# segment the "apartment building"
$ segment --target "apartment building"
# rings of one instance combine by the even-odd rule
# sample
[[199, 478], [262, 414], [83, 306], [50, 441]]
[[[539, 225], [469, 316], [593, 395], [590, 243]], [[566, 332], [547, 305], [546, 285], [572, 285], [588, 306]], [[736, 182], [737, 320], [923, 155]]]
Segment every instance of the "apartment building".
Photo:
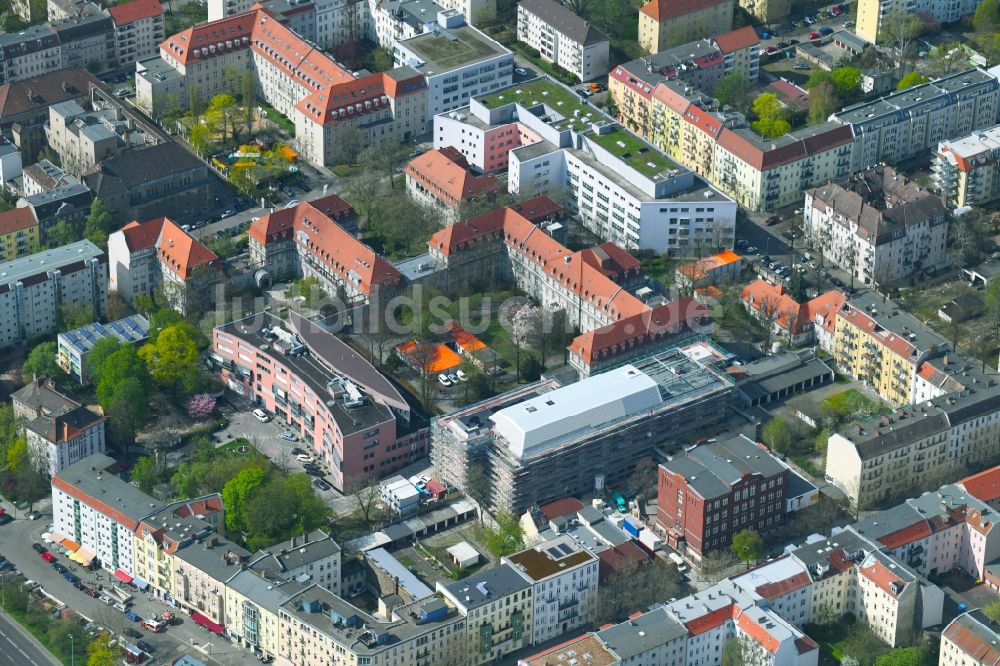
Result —
[[123, 137], [127, 137], [126, 123], [112, 110], [85, 110], [77, 101], [67, 101], [49, 106], [49, 121], [44, 131], [49, 146], [58, 156], [62, 168], [76, 177], [80, 176], [94, 165], [125, 150], [126, 146]]
[[112, 336], [122, 344], [132, 344], [137, 346], [146, 340], [150, 324], [142, 314], [135, 314], [107, 324], [94, 322], [70, 331], [59, 333], [57, 337], [57, 364], [72, 378], [82, 385], [90, 382], [89, 354], [97, 341]]
[[[570, 252], [537, 225], [545, 222], [546, 214], [529, 219], [536, 201], [543, 212], [551, 209], [541, 200], [532, 200], [519, 206], [499, 209], [444, 228], [433, 235], [428, 243], [430, 257], [438, 264], [445, 267], [448, 284], [456, 287], [485, 285], [500, 281], [512, 281], [551, 310], [564, 312], [568, 320], [585, 332], [574, 338], [569, 347], [570, 364], [584, 377], [630, 362], [636, 358], [660, 351], [704, 328], [708, 319], [708, 308], [692, 298], [684, 298], [651, 308], [634, 295], [644, 287], [645, 281], [639, 262], [627, 252], [609, 242], [583, 251]], [[571, 285], [565, 277], [575, 277]]]
[[950, 209], [986, 204], [1000, 197], [1000, 170], [997, 163], [1000, 156], [1000, 125], [958, 137], [939, 142], [931, 167], [933, 187]]
[[132, 304], [138, 296], [150, 296], [157, 292], [162, 292], [170, 306], [183, 314], [202, 309], [212, 296], [212, 289], [220, 278], [221, 262], [217, 255], [191, 236], [170, 219], [162, 217], [140, 223], [134, 220], [108, 237], [108, 260], [110, 264], [110, 288]]
[[911, 315], [875, 294], [867, 291], [853, 296], [842, 305], [836, 317], [834, 340], [834, 360], [841, 370], [866, 383], [883, 398], [898, 406], [913, 403], [918, 394], [920, 372], [923, 362], [946, 353], [951, 348], [947, 340]]
[[55, 33], [60, 46], [61, 66], [74, 68], [89, 67], [102, 71], [112, 66], [116, 60], [115, 37], [114, 24], [106, 10], [96, 13], [86, 13], [52, 21], [47, 24]]
[[[174, 577], [177, 572], [173, 557], [177, 550], [211, 537], [216, 532], [224, 528], [224, 509], [221, 497], [218, 493], [163, 505], [155, 502], [148, 514], [140, 520], [133, 534], [133, 564], [130, 582], [142, 591], [147, 591], [159, 598], [170, 599], [174, 589]], [[123, 578], [124, 572], [117, 576]]]
[[58, 391], [53, 380], [49, 378], [34, 376], [25, 385], [11, 394], [11, 402], [13, 410], [14, 418], [23, 423], [33, 420], [43, 415], [49, 415], [68, 412], [80, 405]]
[[449, 606], [456, 608], [460, 614], [470, 619], [465, 628], [465, 640], [466, 650], [459, 661], [465, 664], [493, 663], [511, 653], [533, 644], [533, 613], [534, 603], [533, 586], [520, 572], [508, 563], [503, 563], [493, 569], [478, 572], [459, 581], [446, 584], [437, 582], [436, 590]]
[[365, 360], [333, 335], [293, 313], [287, 323], [264, 312], [213, 329], [210, 357], [213, 367], [230, 390], [263, 408], [312, 447], [313, 451], [332, 472], [328, 478], [335, 487], [342, 489], [354, 478], [383, 477], [427, 455], [427, 430], [411, 421], [411, 408], [394, 385]]
[[466, 652], [466, 617], [448, 606], [442, 598], [432, 597], [405, 604], [389, 597], [381, 599], [377, 615], [369, 614], [319, 586], [311, 586], [293, 596], [279, 607], [280, 654], [303, 666], [327, 666], [334, 654], [351, 663], [390, 663], [402, 666], [420, 666], [434, 661], [452, 659], [459, 661]]
[[740, 0], [740, 6], [764, 24], [768, 24], [779, 23], [787, 19], [790, 13], [791, 5], [790, 0]]
[[405, 171], [407, 193], [418, 203], [440, 211], [449, 225], [457, 222], [463, 206], [495, 196], [504, 186], [499, 180], [489, 175], [478, 175], [470, 170], [467, 159], [452, 146], [428, 151], [416, 157], [407, 164]]
[[855, 32], [858, 36], [873, 44], [884, 41], [882, 31], [884, 20], [892, 13], [918, 14], [926, 14], [941, 23], [955, 23], [964, 16], [973, 14], [978, 4], [973, 0], [960, 0], [956, 2], [940, 0], [859, 0]]
[[287, 542], [278, 544], [264, 551], [259, 551], [252, 556], [249, 562], [249, 568], [266, 579], [277, 579], [295, 580], [301, 583], [307, 580], [322, 586], [335, 594], [341, 594], [342, 550], [326, 531], [316, 530], [308, 534], [292, 538]]
[[832, 351], [837, 314], [847, 298], [841, 291], [832, 290], [801, 303], [792, 298], [783, 285], [774, 285], [760, 278], [747, 285], [741, 293], [741, 300], [748, 311], [764, 325], [770, 327], [773, 335], [786, 341], [793, 347], [817, 344], [828, 352]]
[[606, 74], [609, 67], [609, 57], [610, 41], [608, 37], [572, 11], [554, 0], [520, 0], [517, 9], [517, 40], [538, 51], [542, 59], [571, 73], [581, 81], [588, 81]]
[[49, 74], [63, 68], [62, 46], [55, 30], [46, 25], [34, 25], [16, 33], [3, 33], [0, 37], [0, 83], [8, 83]]
[[601, 640], [595, 636], [588, 633], [537, 653], [517, 660], [517, 666], [545, 666], [557, 663], [568, 663], [572, 659], [578, 659], [582, 655], [588, 655], [587, 661], [596, 665], [607, 666], [622, 663], [618, 655], [603, 644]]
[[228, 579], [225, 586], [226, 602], [226, 637], [240, 645], [251, 650], [259, 659], [277, 659], [280, 655], [280, 631], [279, 608], [305, 587], [297, 581], [267, 577], [253, 570], [241, 570]]
[[343, 228], [338, 222], [351, 220], [356, 216], [351, 206], [335, 194], [272, 212], [252, 223], [249, 232], [249, 251], [252, 265], [267, 272], [259, 279], [276, 281], [303, 276], [315, 277], [323, 291], [330, 296], [340, 298], [350, 306], [365, 305], [374, 302], [387, 302], [405, 287], [406, 278], [377, 253]]
[[556, 538], [502, 558], [502, 563], [510, 567], [530, 585], [532, 615], [530, 626], [533, 644], [544, 642], [589, 622], [588, 615], [597, 598], [599, 559], [574, 540], [565, 535], [561, 535]]
[[963, 613], [951, 621], [945, 628], [941, 636], [939, 664], [950, 666], [980, 665], [985, 666], [994, 666], [1000, 662], [1000, 627], [980, 610], [976, 609]]
[[68, 539], [78, 546], [77, 554], [97, 558], [104, 569], [120, 577], [132, 578], [134, 558], [133, 534], [142, 519], [162, 508], [163, 504], [154, 500], [108, 470], [118, 463], [100, 452], [78, 461], [55, 473], [52, 478], [53, 529], [62, 538]]
[[165, 39], [164, 16], [162, 5], [156, 0], [131, 0], [124, 4], [120, 4], [107, 8], [114, 26], [115, 43], [117, 66], [124, 67], [156, 56], [161, 42]]
[[850, 106], [832, 115], [831, 120], [851, 126], [855, 143], [850, 171], [858, 171], [883, 162], [897, 163], [936, 148], [940, 142], [997, 124], [1000, 107], [1000, 82], [984, 69], [975, 68], [943, 76], [936, 80], [887, 95], [879, 99]]
[[715, 44], [724, 55], [724, 74], [734, 73], [740, 75], [752, 82], [757, 81], [759, 73], [760, 55], [759, 51], [760, 41], [756, 31], [751, 25], [720, 34], [712, 38]]
[[[626, 480], [636, 461], [658, 449], [674, 451], [697, 431], [719, 421], [732, 399], [732, 382], [715, 368], [687, 356], [681, 349], [676, 348], [561, 387], [554, 379], [528, 385], [431, 421], [431, 457], [437, 477], [458, 488], [465, 488], [465, 472], [470, 465], [482, 465], [492, 484], [488, 503], [493, 510], [521, 514], [528, 508], [573, 495], [593, 492], [595, 487], [615, 487]], [[700, 355], [701, 349], [694, 345], [692, 356]]]
[[89, 97], [91, 86], [104, 86], [92, 74], [84, 69], [70, 69], [44, 73], [33, 73], [28, 79], [4, 82], [0, 87], [0, 134], [14, 142], [21, 152], [23, 164], [32, 165], [45, 141], [44, 126], [49, 118], [48, 108], [53, 104], [71, 100], [81, 100]]
[[472, 26], [466, 25], [464, 16], [453, 11], [439, 13], [436, 23], [421, 34], [396, 41], [392, 49], [396, 67], [409, 67], [422, 74], [426, 82], [427, 118], [459, 108], [467, 104], [469, 98], [511, 86], [514, 63], [512, 53], [497, 42]]
[[851, 274], [860, 284], [875, 285], [882, 289], [922, 271], [935, 269], [947, 263], [946, 249], [949, 215], [940, 198], [898, 173], [889, 166], [867, 169], [844, 180], [805, 191], [805, 234], [815, 248], [820, 248], [824, 258], [832, 261]]
[[[57, 184], [51, 190], [24, 196], [18, 199], [16, 207], [29, 209], [39, 222], [39, 234], [41, 242], [46, 242], [48, 230], [64, 219], [76, 228], [82, 228], [93, 199], [93, 193], [72, 176], [67, 175], [58, 180]], [[22, 175], [32, 172], [37, 175], [32, 164]], [[29, 174], [22, 182], [33, 179]]]
[[667, 543], [673, 548], [699, 560], [710, 551], [729, 548], [733, 535], [745, 529], [751, 529], [764, 534], [784, 523], [787, 470], [765, 449], [743, 435], [736, 435], [719, 441], [694, 447], [660, 465], [658, 475], [657, 526], [666, 536]]
[[224, 583], [241, 570], [250, 557], [250, 552], [231, 541], [212, 533], [200, 539], [181, 544], [173, 554], [173, 568], [171, 598], [191, 615], [193, 622], [220, 636], [225, 635], [227, 619], [225, 612], [226, 587]]
[[160, 56], [136, 63], [136, 102], [138, 107], [157, 118], [172, 104], [186, 105], [189, 84], [196, 85], [205, 99], [223, 92], [228, 84], [223, 74], [229, 66], [254, 71], [260, 97], [295, 124], [297, 147], [303, 159], [319, 165], [331, 164], [336, 154], [334, 146], [339, 128], [349, 126], [358, 130], [362, 144], [377, 144], [384, 140], [404, 142], [423, 132], [426, 126], [428, 104], [427, 83], [423, 75], [410, 68], [398, 68], [389, 72], [370, 74], [358, 78], [261, 9], [198, 25], [168, 38], [160, 45]]
[[105, 450], [105, 416], [83, 406], [60, 413], [44, 414], [28, 422], [26, 426], [26, 438], [30, 453], [34, 460], [45, 462], [50, 476], [93, 454], [103, 454]]
[[654, 54], [671, 47], [687, 42], [692, 36], [724, 33], [731, 30], [734, 6], [733, 0], [693, 0], [689, 2], [682, 2], [675, 0], [650, 0], [640, 8], [638, 19], [638, 41], [641, 48], [648, 53]]
[[0, 214], [0, 260], [11, 261], [35, 251], [39, 248], [40, 241], [38, 221], [31, 208], [15, 208]]
[[105, 316], [108, 284], [105, 254], [90, 241], [84, 240], [57, 248], [21, 257], [11, 261], [0, 263], [0, 272], [3, 276], [0, 285], [0, 348], [22, 343], [31, 338], [55, 332], [58, 328], [60, 307], [67, 304], [90, 305], [96, 317]]

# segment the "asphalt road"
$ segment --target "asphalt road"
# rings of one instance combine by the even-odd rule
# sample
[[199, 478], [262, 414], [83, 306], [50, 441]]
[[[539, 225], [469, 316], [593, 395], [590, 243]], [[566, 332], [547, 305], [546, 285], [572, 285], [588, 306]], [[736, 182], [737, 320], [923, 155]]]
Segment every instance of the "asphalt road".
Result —
[[60, 666], [60, 662], [33, 637], [5, 612], [0, 611], [0, 666], [8, 665], [13, 666]]

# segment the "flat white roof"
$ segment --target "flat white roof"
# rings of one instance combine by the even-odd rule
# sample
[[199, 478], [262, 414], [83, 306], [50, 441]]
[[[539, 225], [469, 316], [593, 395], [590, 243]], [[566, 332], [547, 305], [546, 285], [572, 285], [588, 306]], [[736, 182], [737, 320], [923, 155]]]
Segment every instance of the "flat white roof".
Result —
[[663, 402], [657, 382], [632, 364], [622, 367], [555, 390], [498, 411], [489, 418], [494, 424], [494, 431], [508, 443], [513, 454], [519, 457], [538, 454], [557, 446], [562, 438], [575, 433], [598, 427], [608, 422], [653, 408]]

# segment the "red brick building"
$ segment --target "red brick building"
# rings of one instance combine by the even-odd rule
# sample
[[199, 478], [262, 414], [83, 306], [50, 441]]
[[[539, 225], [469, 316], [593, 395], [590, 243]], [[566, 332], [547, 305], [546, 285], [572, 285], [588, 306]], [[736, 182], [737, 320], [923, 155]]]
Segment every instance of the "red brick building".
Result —
[[729, 548], [734, 534], [746, 529], [752, 529], [762, 533], [782, 523], [785, 512], [786, 469], [765, 449], [741, 434], [727, 439], [698, 446], [659, 467], [657, 523], [669, 545], [698, 559], [711, 550]]

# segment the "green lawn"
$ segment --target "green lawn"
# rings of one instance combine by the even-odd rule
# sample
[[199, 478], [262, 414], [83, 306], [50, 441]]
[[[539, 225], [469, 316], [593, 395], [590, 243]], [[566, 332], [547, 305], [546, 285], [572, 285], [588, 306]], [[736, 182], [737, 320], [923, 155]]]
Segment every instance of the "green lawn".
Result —
[[528, 107], [543, 103], [556, 110], [568, 118], [574, 117], [574, 111], [579, 111], [579, 116], [584, 117], [588, 114], [600, 114], [591, 107], [580, 103], [578, 96], [566, 88], [545, 79], [539, 79], [523, 84], [519, 84], [479, 98], [477, 100], [489, 108], [498, 108], [516, 102]]
[[501, 53], [496, 45], [479, 37], [472, 30], [459, 28], [450, 32], [458, 39], [451, 39], [439, 34], [427, 34], [409, 41], [408, 45], [417, 55], [438, 66], [448, 69], [457, 67]]
[[616, 125], [609, 132], [602, 134], [589, 134], [588, 139], [596, 143], [645, 176], [654, 177], [666, 171], [676, 168], [675, 164], [664, 155], [633, 135]]

